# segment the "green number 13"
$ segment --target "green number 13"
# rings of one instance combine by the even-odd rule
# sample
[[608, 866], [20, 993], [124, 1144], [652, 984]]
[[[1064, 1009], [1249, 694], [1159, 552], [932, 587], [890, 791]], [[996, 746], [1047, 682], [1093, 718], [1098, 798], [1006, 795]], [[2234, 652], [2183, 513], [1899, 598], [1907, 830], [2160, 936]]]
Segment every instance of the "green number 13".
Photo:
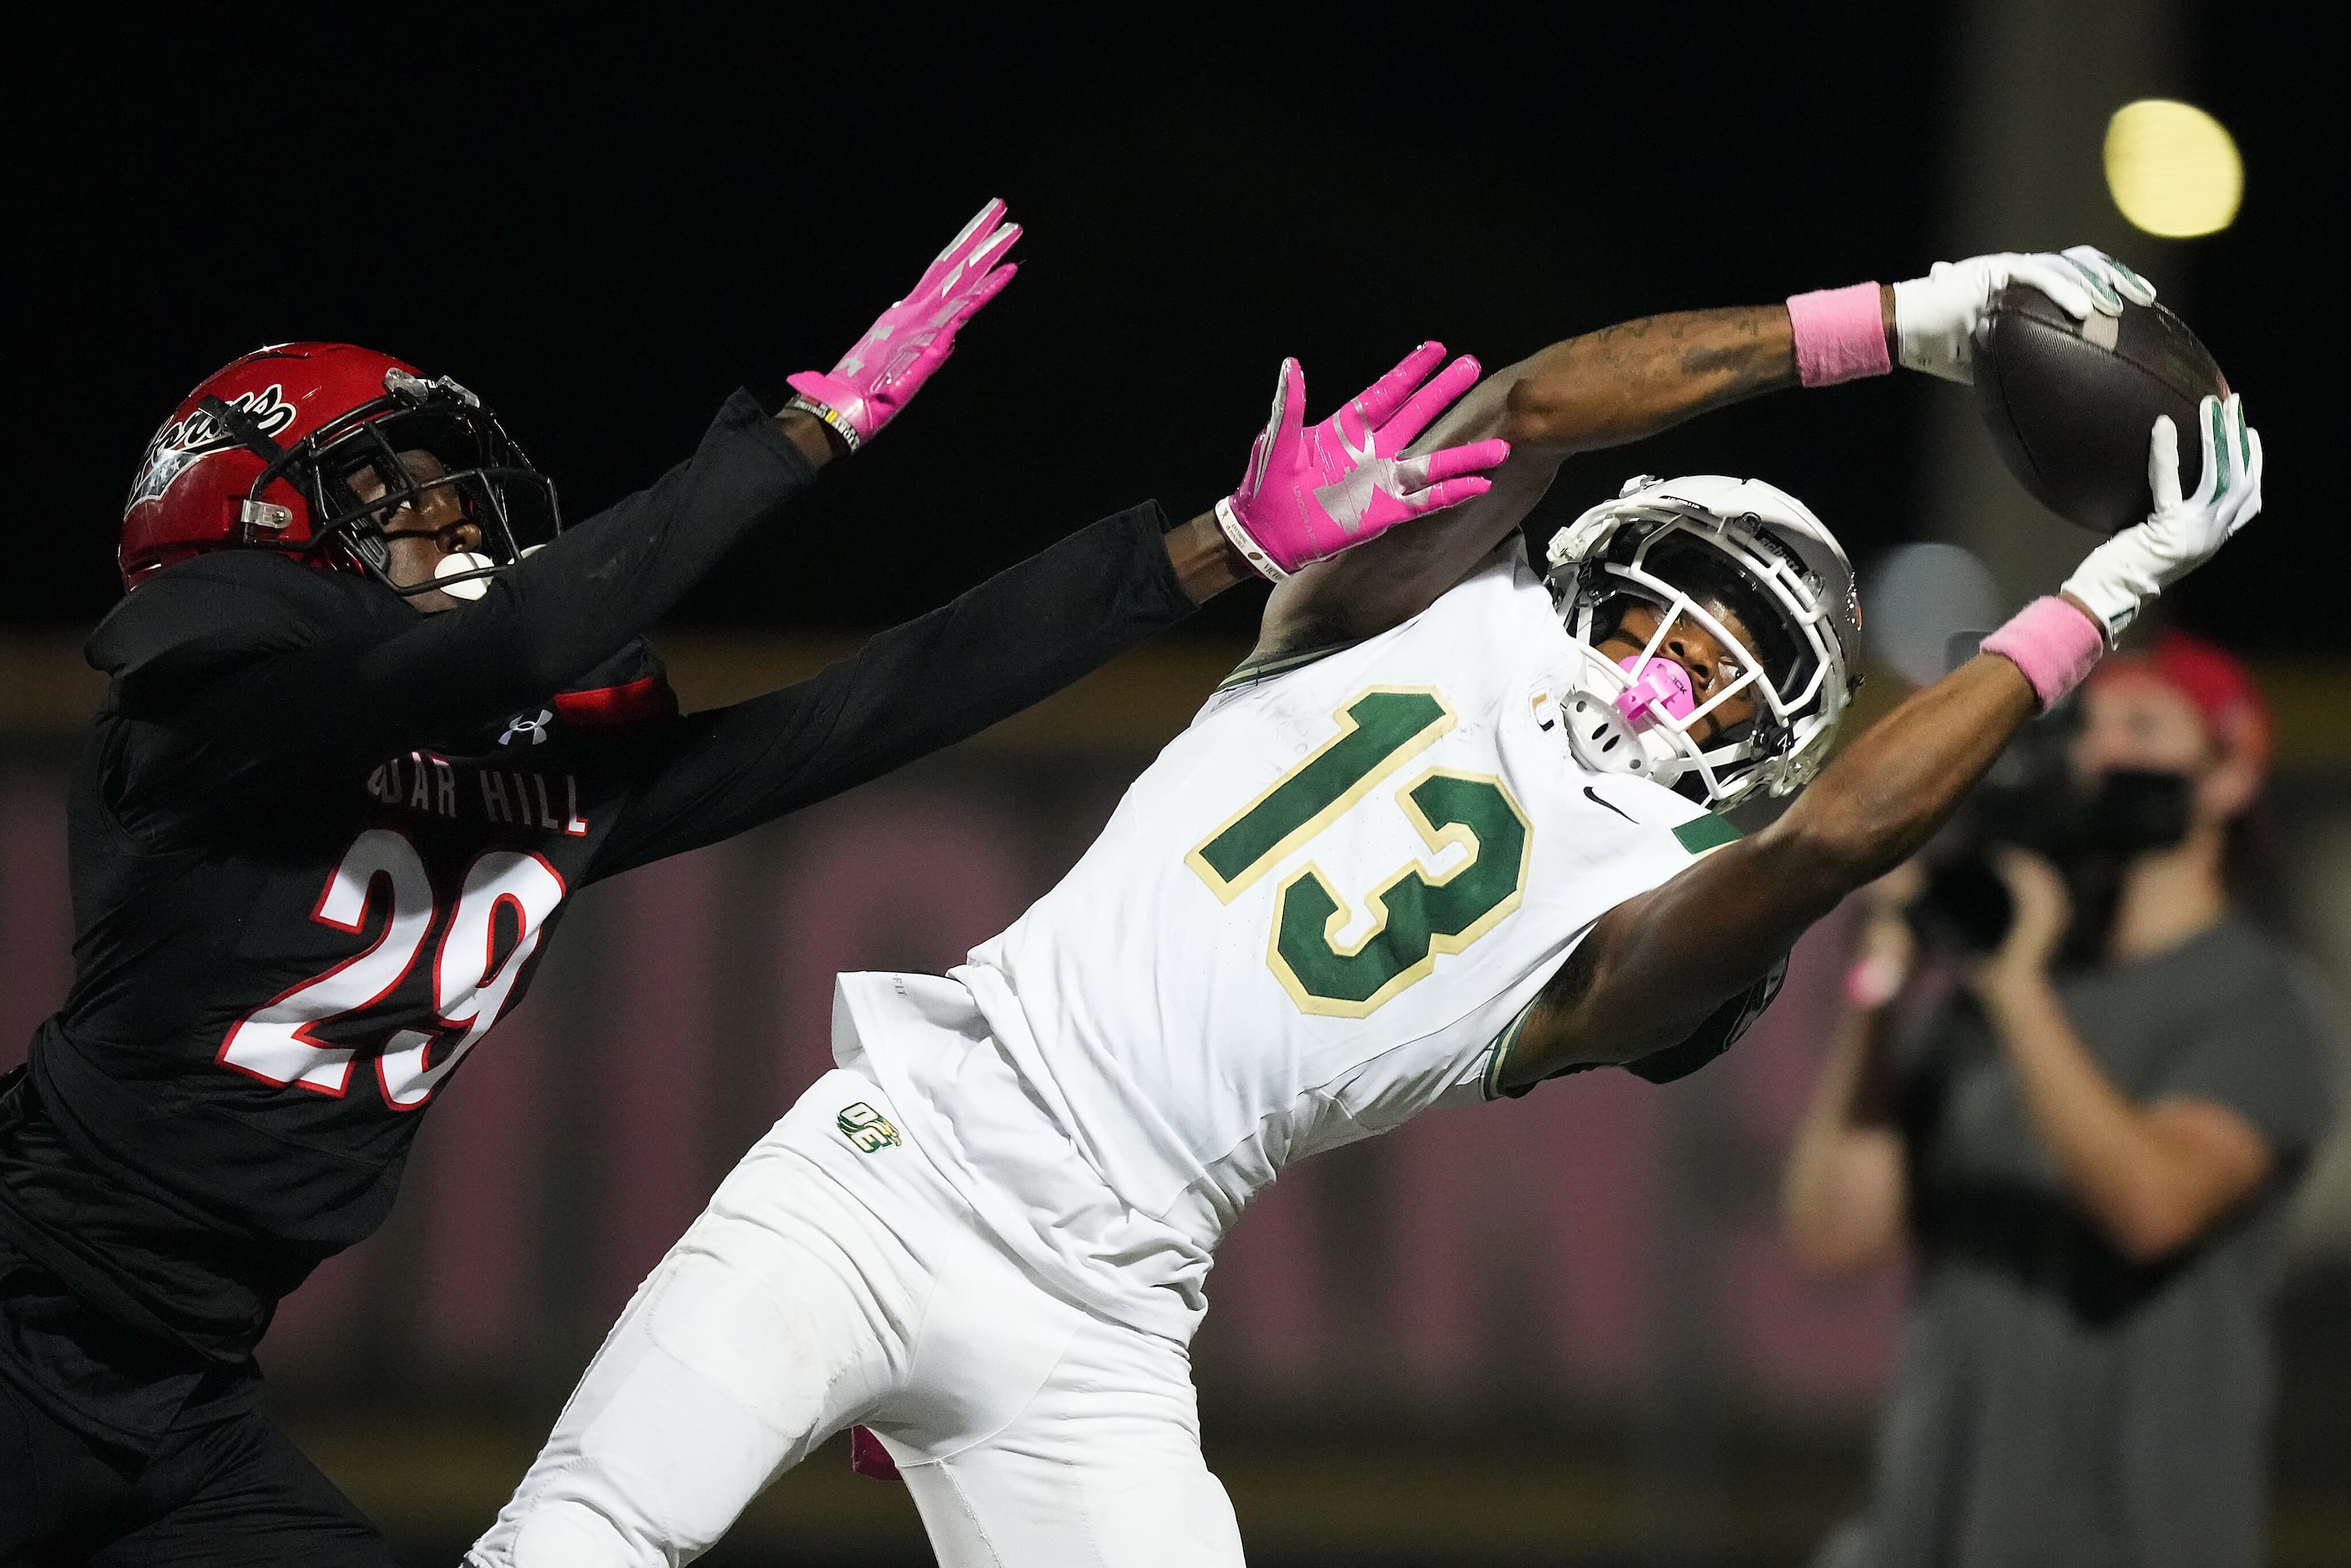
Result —
[[[1350, 923], [1350, 911], [1320, 868], [1311, 862], [1283, 883], [1277, 895], [1267, 962], [1302, 1010], [1322, 1015], [1364, 1018], [1433, 970], [1437, 955], [1462, 952], [1520, 904], [1531, 838], [1524, 813], [1498, 778], [1433, 767], [1396, 793], [1395, 801], [1433, 853], [1459, 843], [1468, 853], [1452, 871], [1433, 879], [1416, 861], [1408, 861], [1368, 896], [1374, 925], [1359, 942], [1343, 948], [1336, 934]], [[1382, 780], [1456, 726], [1455, 716], [1433, 689], [1373, 688], [1355, 696], [1337, 714], [1341, 732], [1291, 768], [1191, 852], [1186, 862], [1220, 898], [1228, 903], [1294, 850], [1322, 831]]]

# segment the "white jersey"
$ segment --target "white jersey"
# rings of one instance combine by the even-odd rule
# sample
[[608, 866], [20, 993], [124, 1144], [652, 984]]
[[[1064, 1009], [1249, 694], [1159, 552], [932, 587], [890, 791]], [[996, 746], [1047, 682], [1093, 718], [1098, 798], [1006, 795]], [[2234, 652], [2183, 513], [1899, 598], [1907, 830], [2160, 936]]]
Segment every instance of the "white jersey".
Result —
[[1598, 917], [1735, 836], [1728, 825], [1666, 788], [1575, 764], [1558, 706], [1581, 657], [1515, 543], [1410, 622], [1360, 644], [1228, 683], [1131, 788], [1100, 837], [1060, 884], [948, 977], [843, 976], [835, 1043], [842, 1065], [875, 1074], [987, 1226], [1054, 1281], [1139, 1326], [1187, 1336], [1214, 1242], [1251, 1195], [1293, 1159], [1392, 1128], [1426, 1107], [1493, 1096], [1498, 1042]]

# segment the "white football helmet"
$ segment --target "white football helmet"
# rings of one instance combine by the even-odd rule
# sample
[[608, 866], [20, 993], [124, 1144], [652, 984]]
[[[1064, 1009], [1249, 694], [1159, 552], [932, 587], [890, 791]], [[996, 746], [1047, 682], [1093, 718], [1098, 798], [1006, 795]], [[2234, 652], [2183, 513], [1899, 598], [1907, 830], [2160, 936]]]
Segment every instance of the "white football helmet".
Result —
[[[1859, 685], [1859, 611], [1848, 557], [1824, 525], [1802, 503], [1766, 482], [1696, 475], [1666, 481], [1642, 475], [1555, 536], [1549, 549], [1548, 583], [1570, 636], [1583, 651], [1583, 675], [1561, 705], [1574, 755], [1586, 768], [1647, 778], [1715, 808], [1729, 807], [1760, 789], [1782, 797], [1806, 783], [1825, 758], [1853, 690]], [[1677, 621], [1702, 626], [1738, 671], [1698, 701], [1680, 667], [1660, 653]], [[1656, 606], [1664, 619], [1638, 653], [1618, 662], [1598, 646], [1616, 632], [1628, 603]], [[1755, 716], [1719, 731], [1702, 747], [1691, 736], [1699, 721], [1741, 693], [1752, 695]], [[1748, 634], [1734, 635], [1721, 613], [1733, 615]]]

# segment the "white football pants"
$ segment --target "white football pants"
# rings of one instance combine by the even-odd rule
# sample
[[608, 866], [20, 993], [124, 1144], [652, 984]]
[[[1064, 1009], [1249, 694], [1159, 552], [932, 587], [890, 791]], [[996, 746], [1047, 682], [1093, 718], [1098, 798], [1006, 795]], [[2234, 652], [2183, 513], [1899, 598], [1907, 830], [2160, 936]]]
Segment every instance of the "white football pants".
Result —
[[756, 1495], [826, 1438], [855, 1422], [871, 1426], [899, 1463], [943, 1568], [1223, 1568], [1243, 1563], [1231, 1504], [1202, 1458], [1187, 1354], [1180, 1344], [1101, 1319], [1050, 1293], [974, 1228], [964, 1204], [904, 1135], [882, 1091], [866, 1078], [836, 1070], [819, 1081], [735, 1169], [697, 1219], [639, 1289], [599, 1352], [512, 1500], [467, 1556], [475, 1568], [648, 1568], [690, 1562], [716, 1543]]

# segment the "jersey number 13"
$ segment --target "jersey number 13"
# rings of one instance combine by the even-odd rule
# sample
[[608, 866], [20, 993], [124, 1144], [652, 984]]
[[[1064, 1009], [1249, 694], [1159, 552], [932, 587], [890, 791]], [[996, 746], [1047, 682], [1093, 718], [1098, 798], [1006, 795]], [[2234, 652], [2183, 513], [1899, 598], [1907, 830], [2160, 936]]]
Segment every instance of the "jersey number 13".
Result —
[[[1437, 956], [1462, 952], [1520, 905], [1527, 874], [1531, 838], [1526, 816], [1499, 778], [1432, 767], [1395, 792], [1395, 801], [1433, 854], [1458, 844], [1468, 853], [1452, 870], [1434, 876], [1416, 860], [1406, 862], [1367, 896], [1373, 925], [1357, 942], [1343, 946], [1338, 938], [1353, 915], [1321, 868], [1311, 861], [1282, 883], [1276, 897], [1267, 962], [1302, 1011], [1328, 1016], [1365, 1017], [1434, 969]], [[1341, 732], [1291, 768], [1191, 852], [1186, 862], [1228, 904], [1296, 850], [1327, 829], [1380, 782], [1456, 726], [1456, 717], [1434, 689], [1374, 687], [1354, 696], [1337, 713]]]

